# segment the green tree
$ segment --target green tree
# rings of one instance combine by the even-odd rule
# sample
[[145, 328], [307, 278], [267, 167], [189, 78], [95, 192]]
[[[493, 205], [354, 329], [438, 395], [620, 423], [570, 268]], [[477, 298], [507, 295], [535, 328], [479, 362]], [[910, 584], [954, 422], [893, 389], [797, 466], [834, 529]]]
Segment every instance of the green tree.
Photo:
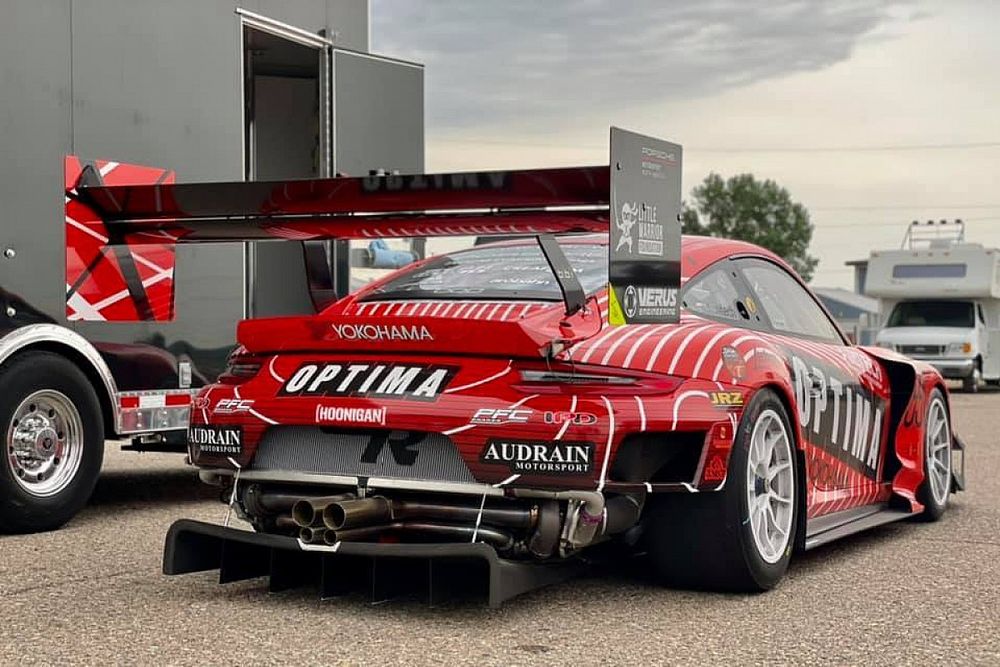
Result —
[[726, 180], [713, 172], [692, 192], [693, 206], [684, 205], [682, 216], [682, 229], [685, 234], [704, 235], [748, 241], [769, 249], [782, 257], [807, 281], [811, 279], [818, 260], [807, 253], [813, 230], [807, 209], [802, 205], [793, 201], [788, 191], [771, 180], [758, 181], [752, 174], [740, 174]]

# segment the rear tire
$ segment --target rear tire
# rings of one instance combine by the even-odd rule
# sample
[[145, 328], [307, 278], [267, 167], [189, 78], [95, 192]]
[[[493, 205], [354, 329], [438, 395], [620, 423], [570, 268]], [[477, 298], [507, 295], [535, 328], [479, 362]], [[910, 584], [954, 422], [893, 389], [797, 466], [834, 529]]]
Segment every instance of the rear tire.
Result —
[[5, 435], [3, 454], [0, 458], [0, 532], [27, 533], [55, 529], [67, 522], [86, 504], [95, 486], [102, 463], [104, 444], [103, 420], [98, 399], [88, 379], [77, 366], [62, 356], [48, 352], [28, 352], [9, 361], [0, 371], [0, 427]]
[[924, 461], [925, 479], [918, 491], [917, 498], [925, 506], [921, 518], [927, 521], [936, 521], [942, 516], [947, 506], [952, 484], [951, 466], [952, 444], [950, 418], [944, 396], [940, 389], [934, 389], [930, 395], [925, 416], [924, 450]]
[[765, 389], [758, 392], [745, 410], [735, 438], [724, 489], [718, 492], [666, 495], [656, 498], [647, 521], [648, 548], [656, 572], [664, 583], [674, 587], [743, 592], [758, 592], [772, 589], [786, 572], [795, 544], [800, 487], [794, 437], [784, 406], [774, 391]]

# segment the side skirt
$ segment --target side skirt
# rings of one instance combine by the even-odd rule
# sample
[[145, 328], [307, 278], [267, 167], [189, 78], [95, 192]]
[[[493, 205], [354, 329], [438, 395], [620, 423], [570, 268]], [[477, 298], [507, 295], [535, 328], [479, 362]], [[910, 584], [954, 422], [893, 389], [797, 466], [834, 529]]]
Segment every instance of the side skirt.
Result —
[[881, 525], [913, 517], [912, 513], [889, 508], [888, 504], [879, 504], [850, 509], [809, 520], [807, 524], [807, 534], [804, 548], [808, 550], [847, 536]]

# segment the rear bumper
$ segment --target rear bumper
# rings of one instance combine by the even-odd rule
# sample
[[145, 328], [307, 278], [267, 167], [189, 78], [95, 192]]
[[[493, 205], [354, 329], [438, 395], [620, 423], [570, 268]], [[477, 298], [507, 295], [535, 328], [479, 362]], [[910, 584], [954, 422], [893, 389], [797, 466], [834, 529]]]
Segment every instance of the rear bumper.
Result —
[[400, 544], [341, 542], [331, 547], [306, 545], [291, 537], [258, 533], [192, 520], [180, 520], [171, 525], [166, 538], [163, 562], [163, 574], [172, 575], [219, 570], [219, 584], [260, 577], [269, 577], [269, 591], [274, 592], [309, 585], [318, 586], [321, 597], [328, 599], [365, 589], [374, 603], [402, 596], [418, 595], [435, 604], [454, 597], [484, 597], [492, 608], [511, 598], [539, 587], [563, 581], [579, 573], [584, 565], [577, 560], [543, 564], [502, 559], [490, 545], [479, 543]]

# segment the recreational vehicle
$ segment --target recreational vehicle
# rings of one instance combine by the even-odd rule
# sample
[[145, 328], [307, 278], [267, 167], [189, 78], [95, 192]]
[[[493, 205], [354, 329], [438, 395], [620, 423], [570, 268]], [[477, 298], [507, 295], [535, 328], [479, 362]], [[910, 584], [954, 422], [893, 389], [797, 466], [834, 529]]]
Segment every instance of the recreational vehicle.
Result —
[[965, 242], [962, 221], [951, 223], [911, 223], [902, 249], [873, 252], [869, 260], [866, 287], [866, 293], [880, 299], [882, 318], [876, 344], [931, 363], [949, 378], [961, 380], [966, 391], [976, 391], [982, 381], [992, 385], [1000, 384], [1000, 250]]

